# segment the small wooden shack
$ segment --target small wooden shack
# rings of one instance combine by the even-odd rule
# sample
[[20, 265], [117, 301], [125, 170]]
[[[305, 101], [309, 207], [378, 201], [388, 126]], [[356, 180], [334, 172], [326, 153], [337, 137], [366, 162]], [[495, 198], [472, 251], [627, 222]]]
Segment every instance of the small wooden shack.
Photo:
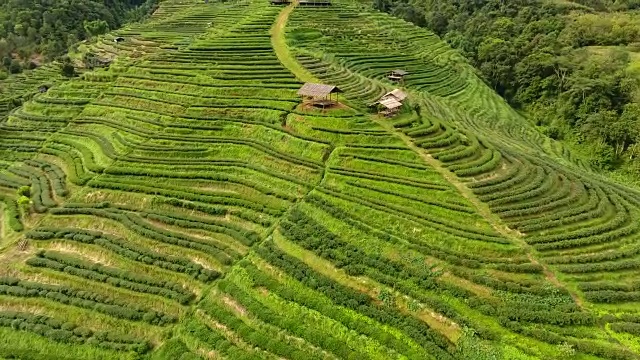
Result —
[[380, 114], [388, 117], [393, 116], [397, 114], [401, 108], [403, 104], [399, 101], [392, 97], [379, 100], [378, 103], [383, 108], [379, 112]]
[[407, 94], [402, 91], [403, 90], [398, 89], [394, 89], [393, 91], [387, 93], [381, 97], [381, 99], [390, 98], [394, 98], [398, 101], [400, 102], [404, 101], [407, 97]]
[[125, 41], [125, 38], [123, 37], [115, 37], [113, 41], [117, 43], [120, 43]]
[[273, 5], [289, 5], [291, 3], [290, 0], [270, 0], [270, 4]]
[[[297, 94], [303, 97], [303, 101], [316, 107], [324, 109], [338, 104], [337, 94], [343, 92], [337, 86], [333, 85], [310, 83], [306, 83], [298, 90]], [[335, 99], [333, 98], [332, 94], [336, 94]]]
[[404, 77], [409, 74], [407, 71], [400, 69], [395, 69], [397, 70], [392, 70], [387, 77], [388, 77], [388, 79], [394, 82], [402, 82], [404, 81]]
[[406, 93], [399, 89], [394, 89], [394, 90], [385, 94], [375, 103], [369, 106], [378, 108], [378, 113], [387, 117], [390, 117], [395, 115], [399, 112], [403, 105], [402, 103], [407, 97]]

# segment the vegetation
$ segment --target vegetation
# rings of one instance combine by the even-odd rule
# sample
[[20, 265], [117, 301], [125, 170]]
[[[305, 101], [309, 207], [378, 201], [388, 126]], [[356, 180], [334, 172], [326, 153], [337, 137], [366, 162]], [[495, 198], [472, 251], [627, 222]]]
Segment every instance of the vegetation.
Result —
[[[539, 132], [478, 77], [466, 59], [431, 32], [354, 0], [337, 0], [331, 7], [275, 6], [264, 0], [205, 2], [198, 0], [165, 0], [149, 18], [82, 44], [82, 51], [110, 61], [110, 66], [86, 67], [63, 79], [60, 68], [41, 69], [5, 79], [4, 85], [41, 84], [44, 76], [49, 87], [15, 103], [0, 117], [0, 337], [0, 357], [38, 359], [562, 359], [636, 359], [640, 349], [638, 212], [640, 192], [599, 175], [585, 160]], [[409, 94], [400, 115], [387, 119], [372, 112], [368, 105], [399, 85], [387, 81], [388, 70], [401, 68], [410, 71], [401, 87]], [[295, 93], [305, 80], [339, 85], [341, 107], [322, 111], [308, 108]]]
[[124, 0], [108, 1], [82, 0], [51, 3], [40, 0], [7, 0], [0, 4], [0, 55], [4, 69], [0, 69], [13, 74], [21, 72], [23, 68], [31, 69], [39, 65], [42, 60], [37, 58], [41, 56], [49, 60], [66, 52], [68, 48], [75, 45], [78, 41], [106, 33], [111, 29], [116, 29], [126, 22], [139, 19], [154, 6], [155, 0]]
[[513, 105], [525, 111], [544, 133], [554, 139], [565, 140], [588, 153], [592, 165], [606, 169], [622, 168], [636, 178], [640, 145], [639, 123], [640, 79], [636, 63], [636, 46], [640, 40], [640, 23], [637, 17], [638, 2], [634, 1], [549, 1], [529, 0], [504, 2], [500, 1], [458, 1], [454, 3], [428, 0], [412, 1], [377, 0], [373, 2], [377, 8], [434, 31], [468, 58], [488, 84]]

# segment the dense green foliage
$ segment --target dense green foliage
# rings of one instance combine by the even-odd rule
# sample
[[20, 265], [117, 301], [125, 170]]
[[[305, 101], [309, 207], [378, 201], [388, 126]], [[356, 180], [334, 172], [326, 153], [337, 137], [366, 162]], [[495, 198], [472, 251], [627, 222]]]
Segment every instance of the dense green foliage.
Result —
[[116, 29], [126, 22], [139, 19], [150, 11], [156, 2], [155, 0], [78, 0], [62, 1], [40, 0], [2, 0], [0, 4], [0, 58], [2, 62], [0, 70], [11, 73], [19, 73], [24, 68], [32, 68], [42, 61], [41, 56], [49, 60], [66, 52], [68, 48], [89, 37], [106, 33], [111, 29]]

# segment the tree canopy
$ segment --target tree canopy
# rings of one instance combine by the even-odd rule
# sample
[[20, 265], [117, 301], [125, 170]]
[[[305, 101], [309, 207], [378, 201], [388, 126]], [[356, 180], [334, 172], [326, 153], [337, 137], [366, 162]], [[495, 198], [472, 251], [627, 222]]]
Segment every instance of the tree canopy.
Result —
[[4, 59], [0, 68], [4, 67], [6, 71], [13, 73], [19, 72], [33, 60], [44, 57], [44, 60], [49, 60], [66, 52], [70, 45], [89, 37], [101, 34], [121, 26], [125, 22], [134, 20], [150, 9], [155, 0], [0, 0], [0, 59]]

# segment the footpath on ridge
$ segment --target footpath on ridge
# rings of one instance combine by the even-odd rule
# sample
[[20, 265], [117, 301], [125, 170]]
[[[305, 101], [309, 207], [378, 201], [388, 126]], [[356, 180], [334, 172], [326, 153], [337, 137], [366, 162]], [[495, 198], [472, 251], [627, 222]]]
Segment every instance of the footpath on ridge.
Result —
[[280, 62], [294, 74], [301, 82], [320, 82], [317, 78], [303, 67], [297, 61], [292, 55], [286, 43], [285, 28], [291, 13], [297, 5], [296, 0], [286, 7], [283, 10], [278, 16], [271, 30], [271, 40], [273, 48]]

